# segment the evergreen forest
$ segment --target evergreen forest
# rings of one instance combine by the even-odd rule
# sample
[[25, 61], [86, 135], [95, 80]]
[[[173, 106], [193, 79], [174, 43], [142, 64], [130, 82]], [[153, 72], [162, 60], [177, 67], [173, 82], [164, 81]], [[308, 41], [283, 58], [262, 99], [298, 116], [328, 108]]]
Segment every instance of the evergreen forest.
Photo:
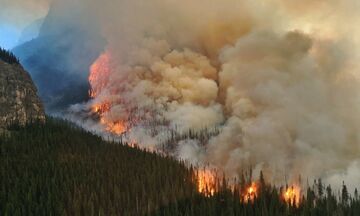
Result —
[[360, 198], [357, 191], [349, 191], [344, 183], [340, 191], [333, 190], [330, 185], [324, 185], [320, 179], [312, 183], [303, 194], [299, 203], [283, 199], [281, 193], [289, 186], [277, 187], [268, 184], [261, 173], [260, 178], [256, 180], [259, 190], [253, 199], [245, 202], [242, 192], [250, 182], [242, 180], [231, 190], [225, 177], [219, 178], [216, 183], [217, 189], [213, 195], [207, 195], [198, 191], [198, 170], [184, 162], [178, 161], [170, 157], [128, 146], [124, 143], [106, 141], [65, 121], [48, 117], [45, 124], [41, 123], [33, 123], [23, 127], [14, 126], [9, 128], [10, 132], [4, 133], [0, 136], [0, 168], [1, 172], [0, 193], [0, 215], [36, 215], [119, 215], [200, 216], [266, 215], [360, 215]]

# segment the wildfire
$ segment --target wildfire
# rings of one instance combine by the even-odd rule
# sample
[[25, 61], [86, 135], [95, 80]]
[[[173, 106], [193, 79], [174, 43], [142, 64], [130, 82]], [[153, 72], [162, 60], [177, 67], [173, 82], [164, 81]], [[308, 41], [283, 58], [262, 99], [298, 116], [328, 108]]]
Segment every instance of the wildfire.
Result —
[[283, 199], [287, 202], [291, 204], [299, 205], [300, 201], [301, 190], [300, 187], [299, 187], [295, 185], [295, 186], [288, 187], [283, 193]]
[[[141, 119], [124, 117], [113, 118], [109, 116], [109, 112], [111, 109], [113, 101], [108, 98], [102, 96], [106, 95], [100, 93], [107, 87], [111, 70], [111, 56], [109, 52], [103, 52], [90, 68], [89, 82], [91, 86], [91, 89], [89, 93], [91, 98], [96, 98], [92, 103], [91, 108], [92, 112], [98, 116], [100, 124], [103, 125], [105, 130], [116, 135], [121, 135], [127, 132], [136, 121], [141, 121]], [[219, 190], [218, 182], [218, 176], [216, 171], [212, 169], [206, 168], [200, 169], [199, 167], [196, 178], [198, 192], [208, 197], [215, 195]], [[255, 182], [250, 183], [245, 189], [241, 187], [240, 191], [237, 186], [236, 182], [226, 186], [233, 191], [238, 189], [244, 203], [252, 202], [257, 198], [259, 191], [259, 185]], [[286, 187], [286, 190], [282, 191], [280, 196], [285, 202], [299, 206], [301, 191], [300, 187], [294, 186], [290, 187]], [[138, 146], [136, 140], [129, 141], [129, 145], [134, 147]], [[125, 116], [131, 116], [132, 111], [131, 107], [125, 111], [128, 115]]]
[[105, 102], [104, 102], [100, 104], [93, 104], [92, 109], [92, 110], [94, 113], [98, 113], [101, 114], [106, 112], [109, 111], [110, 107], [110, 104]]
[[100, 118], [100, 123], [104, 126], [107, 131], [113, 133], [117, 135], [120, 135], [126, 132], [128, 128], [127, 129], [127, 125], [125, 121], [119, 120], [115, 122], [112, 121], [107, 118], [106, 117], [105, 113], [110, 109], [110, 104], [108, 103], [104, 103], [97, 105], [93, 105], [92, 109], [94, 113], [96, 113]]
[[[199, 169], [197, 172], [197, 181], [198, 191], [208, 197], [213, 196], [218, 190], [217, 186], [217, 182], [219, 182], [219, 179], [216, 171], [211, 169], [207, 169], [203, 168], [205, 169]], [[242, 197], [244, 202], [250, 202], [254, 201], [258, 194], [258, 185], [254, 182], [252, 182], [246, 189], [243, 193]], [[230, 190], [234, 191], [236, 187], [231, 187], [234, 186], [230, 184], [228, 186]]]
[[246, 189], [244, 196], [244, 201], [246, 202], [250, 202], [254, 201], [257, 196], [258, 191], [258, 187], [256, 183], [254, 182], [252, 182]]
[[126, 124], [124, 122], [120, 121], [118, 122], [114, 122], [116, 123], [110, 122], [108, 122], [106, 123], [107, 127], [106, 126], [107, 131], [108, 131], [115, 134], [120, 135], [126, 132], [127, 130]]
[[216, 190], [216, 175], [215, 171], [208, 169], [200, 169], [202, 170], [198, 170], [197, 175], [198, 187], [198, 191], [206, 196], [212, 196], [215, 194]]
[[[106, 86], [109, 80], [110, 72], [111, 56], [109, 52], [105, 52], [99, 56], [99, 58], [90, 66], [89, 82], [91, 86], [91, 89], [89, 93], [90, 97], [94, 98], [99, 95]], [[127, 124], [125, 121], [121, 120], [114, 121], [110, 120], [106, 117], [106, 113], [111, 109], [111, 102], [104, 100], [97, 103], [92, 104], [92, 112], [97, 114], [100, 118], [100, 122], [105, 128], [108, 132], [120, 135], [127, 131]]]
[[91, 86], [90, 95], [92, 98], [96, 97], [104, 88], [107, 85], [110, 73], [110, 64], [111, 58], [109, 52], [104, 52], [106, 53], [101, 54], [97, 60], [91, 65], [90, 70], [89, 78], [89, 82]]
[[[214, 170], [208, 169], [199, 169], [197, 172], [197, 181], [198, 191], [204, 195], [210, 197], [214, 195], [218, 192], [218, 188], [217, 184], [219, 179]], [[301, 199], [301, 189], [298, 185], [294, 185], [290, 187], [286, 187], [286, 190], [282, 190], [279, 197], [289, 204], [299, 206]], [[257, 182], [253, 182], [246, 187], [246, 188], [241, 190], [242, 202], [246, 203], [255, 201], [259, 194], [260, 186]], [[228, 189], [233, 190], [231, 191], [237, 190], [236, 187], [231, 187], [234, 186], [230, 184]]]

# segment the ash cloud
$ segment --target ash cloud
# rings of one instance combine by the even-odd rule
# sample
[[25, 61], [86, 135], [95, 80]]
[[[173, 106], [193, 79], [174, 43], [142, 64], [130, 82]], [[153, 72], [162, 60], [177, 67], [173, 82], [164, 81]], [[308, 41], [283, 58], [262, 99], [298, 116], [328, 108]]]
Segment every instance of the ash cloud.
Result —
[[[104, 17], [116, 25], [105, 25], [104, 31], [109, 41], [108, 50], [114, 58], [110, 81], [96, 99], [105, 98], [116, 107], [126, 104], [146, 109], [150, 107], [173, 128], [180, 131], [219, 127], [220, 131], [203, 145], [193, 140], [180, 140], [174, 153], [190, 161], [198, 163], [208, 163], [231, 175], [236, 175], [249, 164], [264, 170], [274, 182], [283, 181], [285, 173], [291, 179], [296, 179], [300, 174], [312, 178], [322, 177], [333, 183], [343, 177], [353, 186], [360, 183], [355, 177], [359, 171], [356, 164], [360, 154], [359, 131], [359, 89], [355, 49], [349, 49], [349, 44], [356, 46], [357, 42], [349, 36], [347, 25], [339, 26], [339, 20], [348, 21], [344, 14], [351, 2], [338, 5], [340, 10], [336, 13], [328, 2], [316, 3], [315, 8], [304, 8], [305, 15], [295, 10], [296, 5], [279, 1], [269, 1], [262, 5], [246, 1], [207, 2], [208, 7], [204, 8], [201, 2], [154, 1], [150, 4], [140, 1], [132, 2], [120, 1], [122, 10], [119, 16], [114, 16], [111, 10]], [[326, 22], [322, 19], [329, 11], [334, 12]], [[140, 16], [133, 16], [127, 11], [137, 11]], [[359, 34], [353, 30], [351, 37]], [[108, 113], [117, 112], [111, 108]], [[114, 120], [122, 119], [121, 115]], [[319, 32], [323, 26], [324, 32]]]
[[[360, 116], [358, 41], [359, 32], [353, 26], [353, 22], [360, 19], [355, 10], [360, 6], [354, 1], [320, 1], [299, 6], [294, 2], [279, 0], [258, 1], [216, 0], [184, 1], [158, 0], [150, 1], [83, 1], [77, 0], [78, 11], [71, 16], [83, 21], [83, 27], [90, 32], [100, 32], [107, 42], [105, 54], [111, 56], [111, 60], [105, 67], [109, 68], [108, 79], [97, 87], [97, 93], [94, 99], [81, 106], [81, 112], [93, 113], [92, 107], [103, 104], [109, 105], [101, 114], [103, 123], [112, 124], [125, 122], [128, 128], [125, 138], [146, 148], [155, 149], [164, 149], [164, 144], [168, 144], [170, 153], [198, 164], [209, 164], [220, 169], [230, 176], [235, 176], [250, 165], [262, 170], [275, 182], [283, 183], [285, 174], [291, 180], [297, 179], [299, 174], [309, 178], [322, 178], [339, 186], [343, 177], [353, 187], [360, 184], [357, 174], [359, 170], [360, 144], [359, 136]], [[100, 122], [95, 126], [93, 121], [88, 126], [106, 134], [109, 126]], [[70, 3], [58, 1], [59, 6], [66, 8]], [[202, 137], [203, 130], [209, 130], [209, 137]], [[78, 105], [71, 112], [79, 112]], [[302, 12], [294, 14], [294, 8]], [[192, 134], [184, 136], [189, 129]]]

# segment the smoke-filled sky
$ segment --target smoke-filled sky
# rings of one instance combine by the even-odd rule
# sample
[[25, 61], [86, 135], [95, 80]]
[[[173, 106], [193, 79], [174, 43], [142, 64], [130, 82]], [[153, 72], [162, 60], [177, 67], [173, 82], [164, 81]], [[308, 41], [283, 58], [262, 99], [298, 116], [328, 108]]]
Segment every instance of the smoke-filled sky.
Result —
[[49, 4], [49, 0], [0, 0], [0, 46], [9, 49], [14, 47], [17, 43], [22, 31], [25, 27], [29, 25], [37, 19], [44, 17], [47, 13]]
[[[93, 67], [91, 83], [95, 96], [89, 103], [75, 105], [70, 109], [77, 118], [88, 116], [86, 120], [77, 121], [83, 126], [100, 132], [126, 130], [126, 137], [131, 141], [150, 149], [160, 149], [164, 143], [168, 143], [173, 132], [184, 133], [190, 130], [199, 132], [205, 128], [215, 131], [208, 139], [180, 139], [171, 145], [171, 154], [194, 163], [211, 165], [234, 177], [251, 164], [256, 170], [264, 170], [268, 178], [281, 183], [286, 175], [289, 181], [296, 179], [300, 173], [306, 178], [324, 178], [326, 182], [341, 186], [343, 180], [353, 188], [360, 184], [360, 86], [359, 43], [360, 33], [358, 29], [360, 2], [355, 0], [290, 1], [286, 0], [182, 0], [109, 0], [105, 1], [87, 0], [57, 0], [49, 15], [54, 19], [64, 16], [56, 25], [60, 25], [73, 20], [82, 24], [82, 28], [92, 31], [100, 31], [108, 45]], [[101, 121], [93, 119], [94, 106], [98, 112], [102, 106]]]

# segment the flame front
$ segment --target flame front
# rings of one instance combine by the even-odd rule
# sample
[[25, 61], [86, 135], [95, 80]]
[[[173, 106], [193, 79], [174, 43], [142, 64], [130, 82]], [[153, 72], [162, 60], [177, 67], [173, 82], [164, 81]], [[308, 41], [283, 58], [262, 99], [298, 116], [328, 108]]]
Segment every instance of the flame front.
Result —
[[288, 187], [283, 193], [283, 198], [286, 202], [290, 204], [294, 204], [298, 206], [300, 203], [301, 190], [299, 186], [295, 185], [294, 186]]
[[106, 126], [107, 131], [108, 131], [115, 134], [120, 135], [126, 132], [127, 130], [126, 124], [124, 122], [120, 121], [114, 123], [112, 122], [106, 122], [107, 128]]
[[106, 86], [109, 80], [110, 70], [110, 64], [111, 56], [109, 52], [104, 52], [106, 53], [101, 54], [95, 62], [91, 65], [90, 70], [89, 78], [89, 82], [91, 86], [90, 95], [90, 97], [95, 98]]
[[[109, 52], [105, 52], [100, 55], [98, 59], [92, 64], [90, 68], [89, 81], [91, 88], [89, 93], [91, 98], [94, 98], [100, 95], [101, 93], [106, 87], [108, 83], [111, 70], [111, 55]], [[125, 133], [128, 129], [126, 121], [122, 120], [116, 120], [118, 121], [111, 120], [107, 118], [106, 113], [110, 111], [111, 107], [111, 102], [105, 99], [99, 101], [94, 101], [91, 108], [93, 113], [95, 113], [99, 116], [100, 120], [99, 121], [104, 127], [108, 132], [118, 135]]]
[[215, 194], [216, 190], [216, 174], [213, 170], [207, 169], [199, 169], [197, 173], [198, 189], [198, 191], [206, 196], [212, 196]]
[[245, 194], [243, 195], [245, 203], [246, 202], [253, 202], [257, 196], [258, 191], [258, 187], [256, 183], [254, 182], [252, 182], [246, 189]]

